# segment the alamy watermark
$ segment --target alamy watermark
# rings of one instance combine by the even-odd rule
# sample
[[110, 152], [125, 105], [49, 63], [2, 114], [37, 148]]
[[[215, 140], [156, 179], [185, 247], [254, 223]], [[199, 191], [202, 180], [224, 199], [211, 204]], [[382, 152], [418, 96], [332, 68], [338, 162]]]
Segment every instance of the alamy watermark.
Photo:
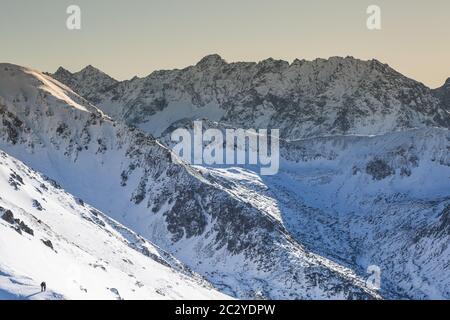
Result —
[[179, 158], [190, 164], [199, 165], [253, 165], [260, 166], [260, 175], [274, 175], [278, 173], [280, 156], [279, 153], [279, 129], [273, 129], [269, 131], [266, 129], [225, 129], [225, 135], [222, 130], [209, 128], [203, 132], [203, 125], [202, 121], [194, 121], [193, 134], [188, 129], [180, 128], [172, 132], [171, 137], [172, 142], [178, 143], [173, 148], [172, 161], [177, 162]]
[[[69, 16], [67, 18], [66, 22], [66, 26], [68, 30], [81, 30], [81, 10], [80, 6], [73, 4], [67, 7], [66, 12]], [[369, 5], [366, 10], [366, 14], [368, 15], [366, 22], [366, 27], [370, 30], [381, 30], [381, 10], [380, 6], [376, 5]]]
[[371, 5], [367, 8], [366, 13], [369, 15], [366, 22], [366, 25], [369, 30], [381, 30], [381, 8], [377, 5]]
[[81, 30], [81, 8], [77, 5], [71, 5], [66, 9], [66, 13], [69, 15], [66, 21], [66, 25], [67, 29], [72, 30]]

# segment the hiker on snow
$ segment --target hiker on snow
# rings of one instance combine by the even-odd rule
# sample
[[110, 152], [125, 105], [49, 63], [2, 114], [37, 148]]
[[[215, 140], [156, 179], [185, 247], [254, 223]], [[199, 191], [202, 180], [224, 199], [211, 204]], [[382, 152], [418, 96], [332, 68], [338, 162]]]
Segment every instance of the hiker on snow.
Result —
[[45, 292], [46, 290], [46, 284], [47, 283], [43, 282], [41, 284], [41, 292]]

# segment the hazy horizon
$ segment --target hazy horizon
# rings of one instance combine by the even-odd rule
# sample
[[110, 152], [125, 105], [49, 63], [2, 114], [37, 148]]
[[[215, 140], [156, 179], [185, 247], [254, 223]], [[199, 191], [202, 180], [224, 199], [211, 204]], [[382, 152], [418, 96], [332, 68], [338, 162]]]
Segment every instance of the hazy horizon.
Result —
[[[179, 69], [192, 65], [208, 54], [217, 53], [228, 62], [247, 61], [257, 62], [269, 58], [285, 60], [291, 62], [295, 59], [311, 60], [336, 56], [351, 56], [364, 60], [376, 59], [389, 65], [399, 72], [432, 88], [440, 87], [450, 75], [450, 1], [444, 0], [416, 3], [404, 0], [392, 1], [345, 0], [340, 3], [329, 0], [305, 1], [285, 0], [276, 2], [267, 0], [230, 0], [226, 2], [199, 0], [186, 1], [176, 0], [157, 1], [133, 0], [127, 2], [102, 0], [92, 1], [82, 0], [72, 1], [64, 0], [18, 1], [0, 0], [0, 38], [2, 42], [0, 61], [26, 66], [53, 73], [60, 65], [74, 73], [87, 65], [93, 65], [118, 80], [130, 79], [134, 76], [143, 77], [156, 70]], [[81, 7], [82, 30], [70, 30], [66, 29], [67, 7], [73, 3]], [[381, 8], [382, 30], [369, 31], [366, 26], [367, 15], [366, 8], [373, 3]]]

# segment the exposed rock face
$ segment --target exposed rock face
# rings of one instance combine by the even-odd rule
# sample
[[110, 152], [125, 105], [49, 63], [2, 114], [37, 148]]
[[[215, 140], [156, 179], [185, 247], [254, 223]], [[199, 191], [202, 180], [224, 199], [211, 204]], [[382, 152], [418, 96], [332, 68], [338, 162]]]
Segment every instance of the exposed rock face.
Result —
[[73, 73], [61, 67], [57, 70], [53, 76], [60, 81], [79, 94], [95, 104], [96, 103], [100, 102], [102, 93], [106, 92], [118, 82], [118, 81], [92, 66], [90, 65], [77, 72]]
[[49, 247], [50, 249], [54, 250], [52, 242], [49, 240], [41, 240], [45, 246]]
[[381, 180], [393, 174], [394, 174], [394, 172], [390, 166], [384, 161], [380, 159], [376, 159], [371, 161], [367, 164], [366, 171], [369, 174], [376, 180]]
[[33, 207], [40, 211], [43, 211], [44, 210], [42, 206], [39, 201], [34, 199], [33, 202]]
[[15, 222], [13, 213], [9, 210], [7, 210], [3, 213], [2, 218], [4, 220], [10, 224], [14, 224]]
[[437, 89], [433, 90], [434, 95], [441, 100], [441, 101], [443, 108], [450, 112], [450, 78], [448, 78], [443, 86]]
[[25, 232], [32, 236], [34, 236], [34, 231], [27, 225], [22, 221], [19, 219], [15, 218], [13, 212], [10, 210], [5, 210], [4, 208], [0, 207], [0, 213], [4, 212], [1, 217], [3, 220], [12, 225], [15, 230], [20, 233]]

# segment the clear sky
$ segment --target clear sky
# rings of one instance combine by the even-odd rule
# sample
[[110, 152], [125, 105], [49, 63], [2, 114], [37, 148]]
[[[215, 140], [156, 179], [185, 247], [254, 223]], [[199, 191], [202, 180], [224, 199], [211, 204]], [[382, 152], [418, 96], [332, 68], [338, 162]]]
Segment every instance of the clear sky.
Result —
[[[0, 0], [0, 62], [10, 62], [52, 72], [61, 65], [72, 71], [77, 71], [90, 63], [118, 79], [127, 79], [135, 75], [144, 76], [155, 70], [179, 68], [194, 64], [204, 56], [211, 53], [219, 53], [226, 61], [258, 61], [270, 57], [291, 61], [296, 58], [310, 59], [349, 55], [363, 59], [376, 58], [387, 63], [404, 74], [433, 87], [440, 86], [450, 75], [450, 0], [272, 0], [74, 0]], [[80, 5], [82, 15], [82, 30], [70, 32], [66, 27], [66, 8], [72, 4]], [[372, 4], [380, 6], [382, 15], [382, 31], [369, 31], [366, 26], [366, 8]]]

